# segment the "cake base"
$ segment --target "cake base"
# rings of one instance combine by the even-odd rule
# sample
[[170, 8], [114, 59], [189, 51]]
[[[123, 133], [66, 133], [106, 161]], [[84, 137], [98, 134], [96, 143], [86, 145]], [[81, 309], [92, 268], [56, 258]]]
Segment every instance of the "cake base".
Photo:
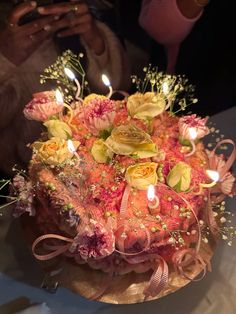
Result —
[[[97, 301], [113, 304], [132, 304], [147, 301], [155, 300], [174, 292], [187, 285], [191, 281], [186, 278], [177, 274], [173, 269], [169, 269], [169, 281], [167, 286], [156, 297], [149, 297], [146, 301], [143, 292], [149, 281], [152, 273], [151, 271], [141, 274], [133, 272], [125, 275], [114, 275], [108, 287], [105, 292]], [[109, 275], [101, 271], [92, 269], [87, 265], [79, 265], [72, 261], [72, 259], [64, 257], [59, 257], [53, 261], [38, 262], [40, 266], [46, 273], [48, 270], [61, 269], [61, 271], [56, 275], [52, 277], [52, 282], [58, 282], [59, 286], [66, 288], [88, 299], [89, 299], [103, 287], [103, 283]], [[27, 241], [30, 246], [39, 234], [36, 234], [36, 230], [33, 218], [23, 215], [21, 220], [26, 236]], [[202, 243], [199, 253], [205, 261], [210, 262], [216, 247], [216, 241], [212, 239], [207, 243]], [[203, 270], [201, 265], [193, 265], [188, 268], [187, 274], [192, 278], [196, 278]]]

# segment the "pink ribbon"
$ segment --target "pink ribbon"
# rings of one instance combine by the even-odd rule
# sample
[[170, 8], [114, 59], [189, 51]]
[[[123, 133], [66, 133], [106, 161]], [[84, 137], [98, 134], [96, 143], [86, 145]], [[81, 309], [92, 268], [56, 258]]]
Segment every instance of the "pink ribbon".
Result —
[[[64, 253], [69, 250], [69, 249], [74, 241], [74, 239], [72, 239], [62, 236], [55, 234], [46, 234], [48, 235], [43, 235], [39, 237], [33, 242], [32, 249], [33, 254], [37, 260], [45, 261], [51, 259]], [[53, 250], [51, 253], [42, 255], [35, 253], [36, 246], [41, 242], [48, 239], [56, 239], [61, 240], [68, 243], [66, 245], [50, 246], [50, 249]]]
[[148, 285], [144, 290], [145, 299], [147, 299], [149, 297], [154, 297], [156, 296], [164, 289], [168, 282], [169, 273], [168, 266], [164, 259], [162, 257], [159, 261], [159, 263], [157, 268], [154, 272], [151, 277]]
[[[195, 249], [188, 248], [177, 252], [175, 252], [172, 258], [172, 259], [175, 269], [178, 273], [186, 278], [191, 281], [199, 281], [205, 276], [206, 272], [206, 264], [203, 259], [198, 253], [197, 255]], [[200, 263], [203, 267], [203, 273], [201, 277], [196, 279], [194, 278], [189, 277], [189, 275], [187, 275], [183, 268], [186, 267], [190, 266], [191, 263], [196, 263], [194, 264]], [[185, 258], [189, 255], [191, 257], [187, 258]], [[209, 268], [210, 270], [210, 265]]]
[[149, 297], [154, 297], [158, 295], [164, 288], [168, 282], [169, 272], [167, 263], [165, 261], [160, 255], [156, 254], [145, 254], [145, 255], [127, 258], [126, 261], [131, 264], [139, 264], [148, 261], [153, 260], [156, 264], [158, 261], [158, 265], [154, 271], [151, 277], [147, 286], [144, 290], [145, 300]]
[[232, 140], [228, 139], [227, 139], [220, 141], [216, 146], [210, 153], [209, 160], [209, 164], [212, 170], [217, 170], [217, 166], [215, 158], [216, 153], [215, 153], [218, 148], [223, 144], [232, 144], [233, 146], [233, 150], [229, 157], [228, 158], [224, 166], [219, 172], [220, 178], [221, 179], [223, 178], [225, 174], [229, 171], [233, 164], [236, 158], [236, 151], [235, 144]]

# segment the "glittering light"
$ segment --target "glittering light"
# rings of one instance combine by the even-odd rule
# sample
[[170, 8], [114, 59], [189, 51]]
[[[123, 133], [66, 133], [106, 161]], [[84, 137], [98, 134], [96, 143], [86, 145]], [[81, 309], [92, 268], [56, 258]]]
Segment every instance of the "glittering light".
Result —
[[159, 205], [159, 199], [155, 194], [155, 190], [154, 185], [149, 185], [147, 192], [147, 197], [149, 202], [148, 203], [148, 208], [151, 209], [156, 209]]
[[166, 95], [169, 93], [169, 86], [167, 82], [164, 82], [162, 86], [163, 93]]
[[212, 182], [218, 182], [220, 178], [219, 172], [212, 170], [206, 170], [207, 175], [214, 181]]
[[111, 84], [109, 78], [104, 74], [102, 74], [102, 80], [105, 86], [106, 85], [107, 87], [111, 86]]
[[65, 74], [72, 80], [76, 80], [74, 79], [76, 78], [74, 74], [69, 68], [65, 67], [64, 70]]
[[75, 99], [80, 100], [79, 96], [80, 96], [81, 87], [79, 82], [76, 78], [74, 73], [69, 68], [65, 67], [64, 70], [65, 74], [72, 80], [74, 81], [77, 87], [76, 96], [75, 94]]
[[197, 132], [195, 128], [191, 127], [189, 129], [189, 135], [193, 141], [194, 140], [197, 138]]
[[63, 105], [64, 102], [62, 93], [57, 89], [55, 94], [57, 102], [62, 105]]
[[102, 80], [105, 86], [107, 86], [109, 88], [109, 92], [107, 96], [109, 98], [112, 96], [113, 92], [113, 91], [109, 78], [104, 74], [102, 74]]
[[73, 153], [73, 155], [76, 151], [76, 150], [72, 141], [72, 140], [69, 139], [67, 143], [68, 148], [69, 152]]
[[155, 190], [153, 185], [149, 185], [147, 193], [147, 197], [149, 201], [153, 201], [155, 197]]

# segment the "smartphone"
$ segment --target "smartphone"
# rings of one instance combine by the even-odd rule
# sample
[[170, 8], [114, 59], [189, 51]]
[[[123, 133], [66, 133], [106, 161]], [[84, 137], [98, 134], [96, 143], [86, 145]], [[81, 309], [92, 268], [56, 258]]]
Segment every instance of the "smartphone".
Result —
[[[19, 23], [19, 26], [23, 25], [38, 19], [42, 17], [43, 16], [39, 14], [36, 7], [36, 9], [26, 14], [22, 17], [20, 19], [18, 25]], [[36, 0], [37, 4], [37, 7], [41, 6], [45, 6], [59, 3], [68, 2], [70, 1], [68, 0]], [[16, 2], [16, 5], [20, 5], [18, 4], [25, 2], [22, 0], [20, 0]]]

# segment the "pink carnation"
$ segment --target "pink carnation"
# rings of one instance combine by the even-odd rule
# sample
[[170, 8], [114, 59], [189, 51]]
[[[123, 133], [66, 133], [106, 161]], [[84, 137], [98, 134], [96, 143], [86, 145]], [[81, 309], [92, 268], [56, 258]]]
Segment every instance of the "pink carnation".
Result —
[[[201, 118], [196, 116], [196, 114], [191, 114], [193, 115], [184, 116], [180, 118], [178, 123], [180, 136], [184, 139], [189, 140], [199, 139], [203, 137], [209, 133], [209, 128], [205, 125], [207, 121], [208, 118], [205, 118], [201, 119]], [[193, 136], [191, 134], [191, 129], [195, 131], [194, 134], [195, 135], [193, 139]]]
[[62, 111], [63, 110], [63, 106], [57, 102], [55, 96], [55, 92], [51, 91], [47, 91], [45, 92], [44, 92], [33, 94], [33, 99], [25, 106], [24, 111], [23, 111], [26, 118], [30, 120], [42, 121], [46, 121], [49, 117]]
[[84, 226], [84, 230], [78, 234], [75, 240], [77, 244], [77, 249], [82, 258], [85, 260], [92, 258], [96, 259], [103, 258], [113, 253], [115, 246], [115, 238], [112, 230], [109, 231], [102, 226], [101, 224], [94, 220], [90, 219], [90, 224]]
[[116, 112], [115, 111], [115, 102], [109, 99], [100, 99], [96, 98], [91, 101], [86, 105], [83, 108], [80, 116], [84, 124], [90, 132], [91, 131], [94, 135], [98, 135], [100, 131], [107, 129], [109, 129], [113, 124]]

